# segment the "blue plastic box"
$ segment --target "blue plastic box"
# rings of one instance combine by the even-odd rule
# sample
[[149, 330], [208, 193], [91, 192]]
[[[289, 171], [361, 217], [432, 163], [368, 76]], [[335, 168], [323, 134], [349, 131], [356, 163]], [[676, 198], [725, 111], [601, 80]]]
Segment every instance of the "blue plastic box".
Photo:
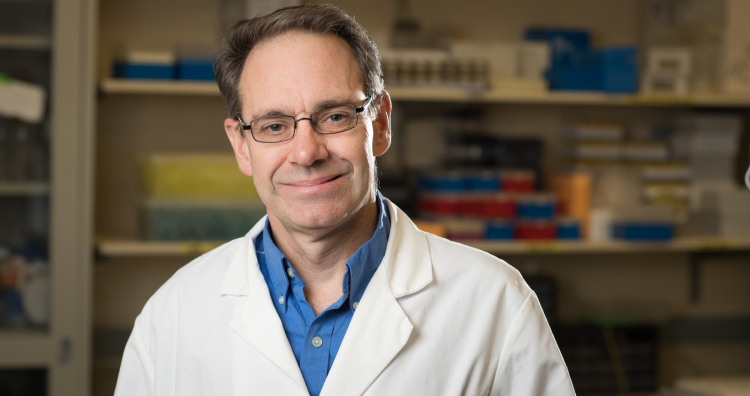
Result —
[[625, 47], [609, 48], [601, 50], [601, 59], [602, 67], [601, 71], [602, 85], [602, 90], [611, 93], [635, 93], [638, 89], [638, 52], [637, 47], [631, 46]]
[[613, 236], [618, 239], [637, 241], [667, 241], [673, 239], [673, 227], [671, 224], [663, 223], [617, 223], [613, 225]]
[[561, 55], [557, 62], [547, 74], [550, 90], [573, 90], [602, 91], [610, 93], [632, 93], [638, 90], [638, 52], [636, 47], [617, 47], [591, 51], [585, 51], [573, 52]]
[[554, 198], [542, 197], [536, 196], [529, 198], [519, 198], [517, 201], [517, 209], [518, 217], [523, 219], [544, 220], [552, 220], [555, 216], [555, 210], [556, 202]]
[[468, 178], [468, 186], [469, 190], [481, 192], [496, 192], [500, 191], [500, 181], [499, 174], [495, 173], [478, 173], [470, 175]]
[[177, 67], [177, 78], [182, 80], [216, 81], [215, 75], [213, 70], [214, 58], [184, 58], [179, 60]]
[[425, 192], [433, 191], [436, 192], [463, 192], [469, 189], [469, 180], [464, 175], [452, 173], [445, 173], [443, 174], [432, 174], [420, 176], [419, 183], [420, 188]]
[[488, 223], [486, 233], [486, 239], [491, 240], [512, 240], [514, 236], [514, 230], [513, 223], [509, 221], [496, 221]]
[[114, 65], [114, 77], [128, 79], [175, 79], [175, 65], [147, 64], [143, 64], [123, 62], [116, 62]]
[[574, 219], [562, 219], [558, 221], [557, 228], [557, 238], [564, 240], [575, 240], [580, 239], [580, 224], [578, 220]]

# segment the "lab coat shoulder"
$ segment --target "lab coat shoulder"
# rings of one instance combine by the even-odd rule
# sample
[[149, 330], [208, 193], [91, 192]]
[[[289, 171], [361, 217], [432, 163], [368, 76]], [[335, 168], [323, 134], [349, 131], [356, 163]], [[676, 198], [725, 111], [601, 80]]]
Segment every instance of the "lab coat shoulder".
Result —
[[209, 306], [211, 301], [221, 297], [216, 292], [220, 287], [232, 260], [237, 255], [238, 249], [242, 248], [243, 238], [238, 238], [206, 253], [185, 265], [173, 274], [150, 298], [140, 316], [145, 320], [154, 315], [156, 320], [160, 322], [165, 322], [165, 315], [177, 315], [185, 305], [193, 307], [191, 310], [205, 306]]
[[[519, 272], [506, 262], [483, 251], [424, 232], [432, 266], [433, 281], [417, 293], [399, 298], [399, 303], [417, 330], [402, 352], [401, 358], [394, 361], [384, 374], [408, 369], [411, 373], [409, 380], [419, 384], [418, 394], [563, 395], [570, 396], [574, 394], [567, 370], [535, 294], [528, 286]], [[415, 368], [414, 361], [431, 361], [430, 365]], [[424, 368], [424, 377], [433, 379], [423, 382], [415, 381]], [[375, 384], [373, 394], [378, 394], [380, 384]], [[420, 356], [426, 350], [431, 357]], [[450, 380], [442, 381], [435, 378], [445, 378]]]

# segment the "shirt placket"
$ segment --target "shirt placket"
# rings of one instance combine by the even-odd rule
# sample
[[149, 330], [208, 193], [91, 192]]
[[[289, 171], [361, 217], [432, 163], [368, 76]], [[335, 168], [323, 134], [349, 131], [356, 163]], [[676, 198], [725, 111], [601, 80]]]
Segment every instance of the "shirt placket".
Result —
[[327, 311], [316, 317], [308, 331], [306, 337], [305, 345], [303, 349], [302, 364], [305, 368], [306, 373], [305, 380], [308, 381], [308, 377], [314, 384], [313, 389], [322, 389], [322, 386], [327, 376], [328, 368], [328, 364], [336, 315], [336, 311]]

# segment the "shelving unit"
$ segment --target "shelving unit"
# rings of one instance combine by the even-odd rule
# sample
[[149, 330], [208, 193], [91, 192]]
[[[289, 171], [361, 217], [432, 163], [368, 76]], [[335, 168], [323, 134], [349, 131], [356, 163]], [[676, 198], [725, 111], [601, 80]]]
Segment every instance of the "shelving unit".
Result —
[[0, 196], [24, 196], [47, 195], [49, 192], [49, 184], [45, 182], [0, 182]]
[[[499, 104], [582, 105], [611, 106], [668, 107], [750, 107], [750, 95], [732, 94], [695, 94], [683, 96], [633, 95], [616, 95], [594, 92], [546, 92], [534, 93], [493, 91], [475, 92], [459, 88], [427, 87], [412, 87], [397, 86], [386, 87], [393, 101], [478, 103]], [[100, 81], [100, 91], [105, 94], [173, 95], [202, 96], [221, 96], [216, 83], [158, 80], [131, 80], [110, 78]]]
[[46, 50], [51, 48], [51, 40], [48, 36], [32, 35], [16, 35], [0, 34], [0, 49], [10, 49], [33, 50]]
[[[597, 242], [575, 241], [566, 242], [562, 241], [505, 242], [480, 240], [465, 240], [460, 242], [498, 256], [513, 254], [596, 254], [667, 253], [716, 252], [750, 251], [750, 237], [720, 238], [702, 237], [700, 238], [680, 238], [667, 242], [638, 242], [616, 241]], [[103, 238], [96, 241], [96, 253], [103, 257], [179, 256], [196, 256], [207, 252], [221, 245], [225, 241], [147, 241]]]
[[[128, 335], [134, 319], [153, 292], [179, 267], [226, 241], [183, 241], [165, 242], [140, 240], [139, 209], [143, 197], [139, 185], [138, 157], [157, 152], [230, 151], [221, 125], [227, 111], [215, 82], [129, 80], [110, 78], [112, 62], [120, 45], [135, 49], [159, 45], [171, 49], [183, 44], [210, 46], [219, 42], [219, 2], [194, 1], [182, 4], [177, 10], [170, 2], [139, 0], [128, 2], [100, 0], [98, 91], [100, 95], [96, 143], [96, 241], [89, 241], [88, 252], [96, 252], [94, 325], [97, 331], [115, 330]], [[664, 243], [621, 242], [518, 242], [460, 241], [504, 259], [524, 273], [547, 275], [559, 280], [560, 320], [575, 320], [601, 314], [626, 314], [644, 320], [676, 319], [712, 316], [747, 316], [750, 311], [747, 299], [750, 247], [750, 237], [734, 238], [680, 238]], [[555, 154], [562, 128], [570, 122], [612, 122], [634, 127], [643, 125], [660, 127], [672, 121], [680, 113], [707, 108], [750, 115], [750, 95], [696, 94], [681, 96], [612, 95], [596, 92], [546, 92], [528, 93], [509, 91], [473, 92], [458, 88], [387, 86], [394, 104], [394, 126], [412, 118], [440, 117], [465, 111], [477, 116], [481, 131], [516, 138], [536, 138], [544, 140], [548, 153]], [[507, 2], [468, 1], [459, 7], [449, 2], [413, 2], [413, 11], [428, 23], [443, 22], [467, 39], [516, 40], [529, 25], [572, 26], [594, 30], [597, 45], [606, 46], [638, 42], [641, 32], [639, 4], [632, 2], [598, 2], [594, 0], [567, 2], [514, 0]], [[738, 348], [730, 354], [706, 345], [700, 351], [679, 343], [666, 348], [660, 362], [662, 385], [670, 385], [675, 376], [690, 374], [717, 362], [718, 355], [737, 362], [746, 350]], [[120, 360], [119, 349], [96, 350], [94, 384], [95, 394], [112, 394]], [[374, 13], [367, 3], [344, 0], [333, 3], [352, 14], [373, 34], [392, 29], [392, 12]], [[403, 153], [407, 143], [403, 139], [392, 146], [390, 153]], [[553, 155], [547, 155], [546, 170], [556, 161]], [[168, 21], [153, 15], [174, 15]]]
[[[45, 207], [38, 212], [12, 212], [22, 217], [29, 213], [42, 225], [29, 237], [6, 223], [0, 224], [7, 233], [16, 233], [21, 241], [32, 240], [43, 244], [49, 261], [48, 317], [45, 324], [31, 325], [27, 323], [21, 328], [5, 322], [0, 329], [0, 370], [26, 370], [44, 371], [46, 379], [46, 394], [50, 396], [90, 395], [91, 327], [91, 281], [92, 267], [91, 246], [93, 203], [93, 166], [95, 99], [94, 45], [96, 40], [96, 0], [1, 0], [3, 21], [13, 21], [3, 25], [4, 32], [0, 34], [0, 57], [4, 73], [43, 87], [46, 91], [46, 109], [40, 129], [49, 137], [48, 146], [50, 175], [48, 182], [0, 182], [0, 197], [5, 202], [24, 202], [28, 199]], [[17, 206], [3, 207], [8, 212], [15, 211]]]

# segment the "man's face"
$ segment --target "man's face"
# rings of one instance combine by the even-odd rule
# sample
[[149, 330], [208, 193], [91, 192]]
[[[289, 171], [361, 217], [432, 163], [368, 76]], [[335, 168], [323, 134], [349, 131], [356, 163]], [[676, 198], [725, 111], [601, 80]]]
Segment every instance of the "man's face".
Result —
[[[390, 143], [389, 117], [390, 103], [386, 93], [379, 114], [374, 120], [367, 116], [368, 111], [360, 113], [357, 125], [354, 129], [334, 135], [321, 135], [314, 131], [308, 120], [298, 121], [296, 134], [292, 140], [278, 143], [261, 143], [254, 141], [249, 131], [241, 138], [236, 120], [225, 120], [225, 128], [232, 144], [241, 170], [247, 175], [253, 177], [254, 184], [272, 219], [277, 219], [287, 226], [303, 229], [335, 227], [353, 219], [364, 205], [373, 201], [375, 192], [374, 159], [386, 151]], [[314, 112], [323, 108], [344, 104], [359, 107], [366, 101], [361, 74], [351, 51], [343, 40], [332, 35], [300, 33], [288, 33], [257, 45], [250, 53], [241, 76], [239, 88], [242, 104], [242, 119], [247, 124], [253, 119], [268, 115], [291, 115], [296, 119], [309, 117]]]

